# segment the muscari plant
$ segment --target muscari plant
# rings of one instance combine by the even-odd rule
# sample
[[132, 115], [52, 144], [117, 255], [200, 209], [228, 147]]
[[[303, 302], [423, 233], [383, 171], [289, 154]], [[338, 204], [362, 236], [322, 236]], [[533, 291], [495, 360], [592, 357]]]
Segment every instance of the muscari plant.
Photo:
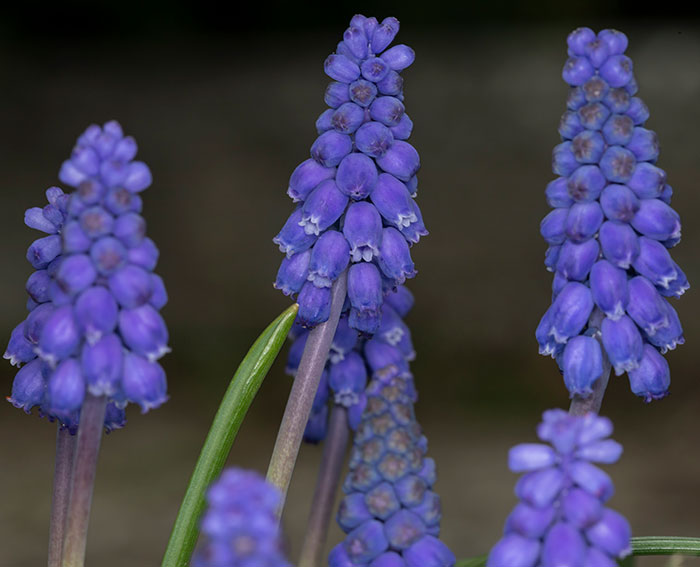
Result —
[[[624, 33], [583, 28], [570, 33], [563, 77], [572, 88], [559, 129], [563, 141], [553, 152], [554, 179], [545, 192], [552, 210], [541, 223], [541, 233], [549, 245], [544, 264], [554, 273], [552, 303], [535, 331], [541, 353], [555, 357], [572, 400], [570, 410], [546, 410], [536, 432], [542, 443], [519, 444], [509, 452], [509, 468], [523, 475], [514, 488], [519, 501], [506, 521], [504, 534], [487, 556], [459, 562], [440, 536], [441, 502], [434, 488], [436, 469], [415, 414], [417, 384], [408, 364], [416, 356], [405, 318], [415, 301], [404, 281], [417, 275], [409, 249], [428, 233], [415, 200], [420, 157], [408, 140], [413, 124], [405, 110], [401, 72], [415, 61], [412, 48], [393, 44], [400, 23], [394, 18], [379, 20], [356, 15], [323, 68], [331, 81], [309, 156], [291, 174], [288, 191], [295, 208], [274, 241], [284, 254], [274, 286], [295, 300], [256, 340], [229, 384], [193, 472], [163, 558], [163, 567], [320, 567], [468, 567], [608, 567], [632, 553], [700, 553], [700, 540], [632, 537], [626, 518], [606, 505], [614, 492], [611, 478], [596, 465], [616, 462], [623, 448], [611, 439], [612, 421], [597, 415], [610, 373], [627, 373], [632, 391], [648, 402], [667, 395], [670, 371], [662, 354], [684, 342], [678, 315], [665, 297], [679, 297], [689, 286], [686, 278], [667, 252], [680, 241], [680, 218], [670, 206], [672, 191], [659, 167], [657, 135], [643, 127], [649, 112], [638, 96]], [[101, 433], [125, 426], [125, 407], [136, 403], [144, 413], [167, 401], [165, 373], [157, 361], [169, 350], [167, 328], [158, 311], [168, 302], [163, 280], [154, 273], [159, 251], [146, 235], [140, 193], [152, 183], [149, 168], [135, 159], [137, 145], [114, 121], [85, 130], [58, 175], [72, 193], [53, 186], [46, 191], [47, 205], [26, 210], [25, 224], [46, 234], [31, 244], [26, 256], [34, 270], [27, 281], [27, 317], [12, 331], [5, 357], [18, 368], [8, 401], [29, 414], [33, 408], [58, 426], [48, 566], [82, 567]], [[266, 477], [236, 468], [221, 472], [239, 427], [259, 387], [288, 335], [293, 340], [286, 369], [294, 380]], [[323, 443], [323, 455], [299, 562], [288, 560], [279, 520], [301, 442]], [[325, 558], [323, 552], [348, 446], [352, 447], [336, 520], [346, 535]]]

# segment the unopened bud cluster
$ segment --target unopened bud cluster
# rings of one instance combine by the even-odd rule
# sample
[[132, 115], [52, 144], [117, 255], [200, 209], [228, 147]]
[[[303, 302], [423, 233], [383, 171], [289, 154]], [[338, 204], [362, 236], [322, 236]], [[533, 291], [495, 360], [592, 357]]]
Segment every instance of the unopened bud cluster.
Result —
[[647, 401], [665, 396], [670, 382], [669, 367], [662, 354], [684, 342], [680, 320], [666, 297], [680, 297], [689, 286], [685, 275], [667, 251], [680, 241], [681, 229], [679, 216], [670, 206], [672, 189], [666, 182], [666, 173], [656, 165], [659, 154], [657, 135], [643, 126], [650, 115], [645, 104], [637, 97], [632, 62], [624, 53], [628, 42], [624, 33], [606, 29], [597, 34], [587, 28], [580, 28], [568, 35], [569, 59], [563, 68], [563, 78], [571, 87], [566, 110], [558, 128], [563, 141], [553, 151], [553, 172], [559, 176], [546, 187], [546, 198], [553, 210], [541, 221], [541, 234], [550, 246], [544, 264], [554, 273], [552, 305], [544, 315], [536, 331], [541, 353], [555, 357], [564, 375], [564, 381], [571, 394], [588, 395], [594, 382], [603, 374], [603, 350], [618, 376], [627, 371], [632, 391]]
[[26, 256], [35, 270], [26, 283], [28, 316], [12, 333], [5, 357], [20, 368], [14, 380], [10, 402], [28, 412], [34, 407], [74, 431], [86, 395], [106, 396], [109, 402], [105, 426], [109, 429], [124, 423], [123, 408], [130, 402], [139, 404], [144, 411], [160, 405], [167, 399], [165, 373], [156, 360], [168, 351], [168, 331], [158, 311], [168, 301], [162, 278], [153, 273], [158, 257], [158, 248], [145, 234], [146, 223], [141, 215], [142, 203], [139, 193], [151, 184], [151, 172], [144, 162], [133, 161], [137, 151], [135, 139], [124, 135], [118, 123], [113, 121], [102, 126], [92, 125], [79, 137], [70, 159], [64, 162], [59, 173], [60, 181], [77, 189], [69, 196], [56, 186], [47, 190], [48, 206], [28, 209], [25, 214], [25, 224], [48, 235], [33, 242]]
[[415, 418], [414, 405], [416, 397], [412, 376], [398, 362], [377, 370], [367, 389], [367, 404], [355, 437], [350, 459], [350, 469], [343, 488], [345, 493], [338, 512], [338, 523], [348, 536], [334, 548], [329, 557], [329, 567], [453, 567], [456, 557], [439, 538], [441, 514], [440, 497], [432, 490], [436, 479], [434, 460], [425, 457], [428, 445]]
[[326, 89], [325, 102], [330, 108], [322, 113], [316, 124], [319, 135], [311, 148], [311, 157], [297, 167], [290, 178], [288, 193], [297, 206], [274, 241], [285, 255], [274, 285], [288, 295], [298, 295], [299, 320], [304, 326], [312, 327], [329, 319], [332, 283], [348, 268], [349, 327], [371, 335], [379, 328], [384, 294], [416, 274], [409, 247], [427, 234], [420, 211], [414, 200], [417, 188], [416, 174], [420, 166], [418, 152], [407, 142], [413, 125], [403, 105], [403, 80], [398, 73], [413, 63], [414, 51], [406, 45], [390, 46], [399, 29], [399, 21], [388, 17], [379, 24], [376, 19], [357, 15], [352, 20], [335, 52], [325, 60], [325, 71], [333, 80]]

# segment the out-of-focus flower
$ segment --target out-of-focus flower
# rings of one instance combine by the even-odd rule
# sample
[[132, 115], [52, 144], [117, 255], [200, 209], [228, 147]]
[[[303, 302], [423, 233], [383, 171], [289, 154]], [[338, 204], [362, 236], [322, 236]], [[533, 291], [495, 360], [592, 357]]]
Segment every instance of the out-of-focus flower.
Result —
[[612, 424], [609, 419], [590, 414], [575, 417], [560, 409], [545, 411], [537, 431], [539, 438], [549, 444], [521, 444], [512, 448], [509, 455], [509, 467], [513, 472], [524, 473], [516, 485], [515, 491], [520, 501], [506, 520], [504, 536], [490, 551], [487, 567], [536, 567], [540, 565], [575, 565], [583, 567], [615, 567], [618, 559], [630, 554], [630, 528], [626, 518], [604, 505], [614, 493], [613, 483], [609, 476], [592, 463], [610, 464], [617, 461], [623, 448], [616, 442], [608, 438], [612, 431]]
[[21, 367], [14, 380], [10, 402], [28, 412], [34, 407], [74, 432], [85, 395], [106, 396], [109, 402], [105, 426], [109, 430], [124, 424], [123, 408], [130, 402], [139, 404], [143, 411], [159, 406], [167, 399], [165, 372], [156, 361], [167, 352], [168, 331], [159, 311], [168, 300], [162, 279], [153, 272], [160, 254], [153, 241], [146, 237], [140, 193], [151, 184], [151, 170], [142, 162], [133, 160], [137, 151], [135, 139], [124, 135], [119, 124], [113, 120], [102, 127], [93, 124], [79, 138], [70, 158], [62, 164], [59, 179], [77, 190], [68, 195], [55, 186], [47, 190], [48, 206], [29, 208], [25, 214], [25, 224], [49, 235], [32, 242], [26, 257], [36, 270], [26, 282], [28, 317], [13, 330], [5, 356], [14, 365]]
[[209, 488], [206, 497], [208, 506], [201, 523], [201, 530], [204, 540], [192, 562], [192, 567], [290, 567], [281, 550], [279, 523], [276, 514], [280, 501], [280, 496], [278, 490], [257, 473], [236, 468], [226, 470]]

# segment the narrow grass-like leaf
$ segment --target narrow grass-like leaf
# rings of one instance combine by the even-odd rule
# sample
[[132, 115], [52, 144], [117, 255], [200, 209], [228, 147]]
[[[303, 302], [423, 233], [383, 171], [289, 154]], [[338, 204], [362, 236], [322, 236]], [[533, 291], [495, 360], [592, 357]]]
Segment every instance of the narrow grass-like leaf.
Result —
[[[632, 567], [634, 564], [634, 557], [645, 555], [675, 555], [700, 556], [700, 538], [680, 537], [664, 537], [651, 536], [647, 537], [635, 537], [631, 539], [632, 555], [619, 562], [621, 567]], [[483, 567], [486, 565], [487, 555], [461, 560], [456, 563], [456, 567]]]
[[211, 481], [220, 474], [240, 426], [263, 380], [278, 354], [293, 323], [299, 306], [295, 304], [287, 309], [268, 326], [254, 343], [237, 369], [221, 402], [203, 446], [185, 494], [166, 549], [161, 567], [188, 567], [198, 536], [198, 521], [204, 507], [205, 492]]
[[633, 555], [670, 555], [677, 554], [691, 556], [700, 556], [700, 538], [682, 537], [671, 537], [652, 536], [648, 537], [638, 537], [632, 538], [632, 545]]

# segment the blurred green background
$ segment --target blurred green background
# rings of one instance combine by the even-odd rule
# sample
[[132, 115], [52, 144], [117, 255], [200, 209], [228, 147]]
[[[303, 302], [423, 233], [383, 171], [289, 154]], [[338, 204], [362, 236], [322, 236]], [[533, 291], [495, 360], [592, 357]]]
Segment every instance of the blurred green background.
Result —
[[[537, 229], [548, 209], [543, 195], [567, 90], [560, 77], [568, 31], [580, 25], [626, 31], [641, 95], [652, 111], [648, 126], [658, 133], [662, 147], [660, 166], [667, 170], [684, 223], [683, 242], [672, 253], [693, 284], [700, 281], [700, 165], [700, 20], [673, 1], [650, 13], [629, 1], [429, 3], [269, 3], [223, 8], [217, 3], [139, 2], [128, 0], [115, 4], [83, 2], [9, 5], [0, 23], [0, 258], [0, 328], [5, 337], [24, 314], [24, 280], [32, 272], [23, 255], [36, 234], [22, 225], [23, 209], [44, 203], [43, 190], [57, 182], [57, 171], [86, 125], [116, 118], [140, 145], [139, 157], [151, 166], [155, 183], [144, 195], [149, 234], [161, 248], [159, 267], [171, 297], [163, 313], [170, 327], [173, 352], [162, 360], [169, 377], [170, 403], [144, 417], [130, 407], [128, 427], [104, 439], [88, 548], [88, 566], [158, 566], [177, 507], [217, 403], [239, 361], [255, 337], [289, 302], [271, 286], [281, 255], [271, 241], [293, 208], [285, 193], [292, 168], [307, 157], [327, 80], [321, 68], [354, 13], [398, 17], [403, 25], [398, 40], [416, 49], [416, 63], [404, 73], [407, 110], [416, 125], [411, 140], [422, 157], [418, 199], [431, 234], [412, 250], [419, 274], [409, 285], [418, 300], [408, 319], [418, 356], [413, 366], [421, 398], [417, 411], [437, 460], [444, 511], [443, 536], [459, 557], [483, 553], [499, 538], [503, 520], [514, 503], [514, 476], [506, 470], [506, 450], [515, 443], [534, 440], [534, 428], [543, 409], [569, 404], [554, 361], [538, 356], [533, 330], [549, 302], [551, 276], [541, 264], [545, 248]], [[627, 515], [637, 535], [700, 535], [700, 456], [697, 447], [700, 430], [700, 298], [693, 288], [677, 305], [688, 344], [667, 356], [672, 368], [672, 396], [648, 406], [630, 394], [625, 376], [612, 379], [602, 412], [616, 422], [615, 438], [626, 446], [622, 462], [610, 468], [618, 489], [612, 505]], [[0, 567], [31, 567], [45, 563], [55, 427], [0, 404]], [[265, 470], [290, 384], [278, 360], [256, 400], [234, 446], [230, 463]], [[284, 520], [292, 556], [298, 553], [321, 448], [303, 448]], [[0, 378], [8, 394], [14, 370], [5, 362]], [[646, 558], [641, 567], [665, 564]]]

